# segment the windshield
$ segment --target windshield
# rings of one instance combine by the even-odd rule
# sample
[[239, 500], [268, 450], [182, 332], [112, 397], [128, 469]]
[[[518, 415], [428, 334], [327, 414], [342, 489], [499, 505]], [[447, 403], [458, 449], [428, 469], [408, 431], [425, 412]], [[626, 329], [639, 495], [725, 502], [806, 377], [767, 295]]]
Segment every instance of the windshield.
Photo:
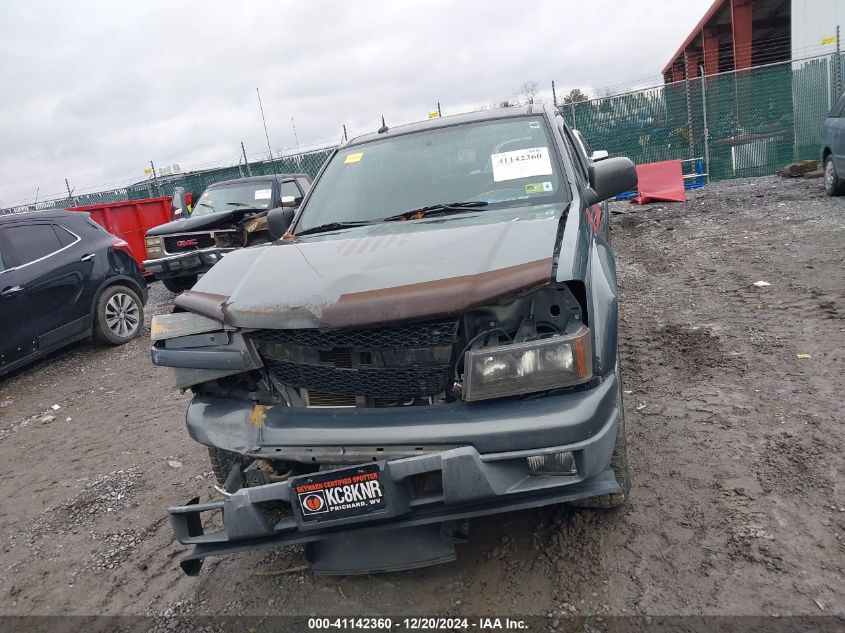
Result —
[[272, 199], [272, 181], [262, 181], [227, 185], [208, 188], [193, 206], [191, 216], [200, 216], [223, 211], [230, 211], [236, 209], [268, 209]]
[[542, 117], [525, 116], [450, 126], [413, 133], [342, 149], [333, 157], [305, 205], [295, 232], [332, 223], [379, 220], [401, 213], [439, 204], [482, 201], [490, 204], [482, 208], [530, 203], [543, 203], [561, 199], [560, 187], [563, 181]]

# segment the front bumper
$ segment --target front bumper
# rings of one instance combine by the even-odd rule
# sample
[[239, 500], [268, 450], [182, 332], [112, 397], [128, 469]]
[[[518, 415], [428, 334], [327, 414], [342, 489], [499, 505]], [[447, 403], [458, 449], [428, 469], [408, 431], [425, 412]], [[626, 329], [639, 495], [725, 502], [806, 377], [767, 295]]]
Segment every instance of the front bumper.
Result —
[[147, 260], [143, 262], [144, 269], [159, 279], [187, 275], [200, 274], [206, 272], [227, 253], [236, 249], [232, 248], [221, 248], [213, 247], [179, 254], [156, 259]]
[[[388, 508], [362, 516], [315, 523], [303, 521], [289, 481], [239, 489], [223, 501], [199, 505], [198, 500], [168, 510], [173, 529], [180, 542], [196, 547], [180, 564], [187, 574], [197, 575], [204, 557], [253, 549], [306, 543], [306, 554], [317, 573], [364, 573], [407, 568], [454, 559], [453, 539], [440, 526], [480, 516], [543, 506], [621, 491], [608, 465], [614, 448], [618, 423], [616, 375], [610, 375], [597, 387], [577, 393], [551, 394], [527, 399], [494, 401], [461, 407], [439, 406], [400, 411], [364, 410], [345, 411], [289, 409], [283, 406], [265, 410], [265, 421], [257, 427], [250, 424], [250, 404], [196, 396], [187, 412], [189, 434], [203, 443], [258, 456], [288, 455], [293, 447], [316, 450], [322, 444], [321, 461], [331, 460], [330, 450], [337, 450], [336, 461], [356, 447], [372, 447], [373, 457], [358, 449], [359, 463], [378, 463]], [[565, 451], [574, 452], [577, 476], [529, 475], [526, 457]], [[292, 515], [271, 523], [263, 509], [268, 502], [289, 504]], [[222, 513], [222, 530], [205, 534], [200, 516], [206, 512]], [[398, 446], [413, 446], [420, 454], [396, 459], [376, 459]], [[432, 477], [441, 484], [433, 490], [417, 492], [416, 480]], [[327, 436], [336, 447], [326, 447]], [[435, 445], [455, 447], [437, 450]]]

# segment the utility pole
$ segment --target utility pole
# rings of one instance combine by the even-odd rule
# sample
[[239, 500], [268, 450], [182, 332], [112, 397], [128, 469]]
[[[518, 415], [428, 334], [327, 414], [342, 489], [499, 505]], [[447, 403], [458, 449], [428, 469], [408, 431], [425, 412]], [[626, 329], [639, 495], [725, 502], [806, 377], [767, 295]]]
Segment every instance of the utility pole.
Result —
[[348, 140], [347, 129], [345, 124], [343, 124], [343, 138], [344, 142]]
[[295, 139], [297, 150], [298, 154], [300, 150], [298, 139], [298, 138], [296, 130], [294, 117], [292, 115], [291, 119], [292, 127]]
[[158, 191], [159, 195], [163, 195], [162, 192], [161, 188], [158, 182], [157, 181], [157, 176], [155, 168], [152, 159], [150, 162], [152, 173], [154, 186]]
[[442, 117], [441, 106], [440, 102], [438, 100], [437, 105], [438, 117]]
[[553, 79], [551, 83], [552, 88], [553, 104], [554, 108], [557, 108], [556, 94], [555, 83]]
[[68, 180], [69, 179], [65, 178], [65, 182], [68, 194], [68, 198], [71, 202], [71, 204], [74, 204], [73, 195], [72, 191], [69, 185]]
[[249, 165], [243, 141], [241, 141], [241, 146], [244, 162], [246, 166], [248, 176], [252, 176], [250, 165]]
[[260, 94], [258, 87], [256, 87], [256, 90], [263, 124], [268, 147], [269, 157], [274, 176], [277, 175], [275, 167], [275, 162], [273, 159], [272, 151], [268, 132], [262, 104]]

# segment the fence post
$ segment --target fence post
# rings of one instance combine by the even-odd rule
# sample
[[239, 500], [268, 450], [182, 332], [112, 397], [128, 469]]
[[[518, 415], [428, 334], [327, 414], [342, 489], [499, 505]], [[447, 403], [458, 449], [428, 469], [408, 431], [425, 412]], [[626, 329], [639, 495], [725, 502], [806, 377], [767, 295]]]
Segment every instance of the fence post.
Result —
[[840, 40], [840, 26], [837, 24], [836, 33], [835, 69], [835, 94], [832, 99], [834, 103], [842, 93], [843, 89], [842, 76], [842, 70]]
[[557, 108], [556, 93], [554, 80], [552, 80], [551, 85], [552, 87], [553, 105], [555, 109]]
[[689, 59], [685, 51], [684, 58], [684, 72], [685, 78], [684, 80], [688, 119], [688, 126], [690, 158], [695, 158], [695, 154], [693, 142], [693, 127], [691, 107], [691, 99], [689, 79]]
[[575, 104], [574, 99], [571, 103], [572, 123], [572, 127], [573, 129], [577, 129], [576, 123], [575, 110]]
[[707, 99], [705, 81], [704, 67], [703, 64], [700, 68], [701, 94], [702, 100], [703, 126], [704, 148], [705, 170], [707, 174], [707, 182], [709, 185], [710, 179], [710, 167], [709, 144], [709, 133], [707, 111]]

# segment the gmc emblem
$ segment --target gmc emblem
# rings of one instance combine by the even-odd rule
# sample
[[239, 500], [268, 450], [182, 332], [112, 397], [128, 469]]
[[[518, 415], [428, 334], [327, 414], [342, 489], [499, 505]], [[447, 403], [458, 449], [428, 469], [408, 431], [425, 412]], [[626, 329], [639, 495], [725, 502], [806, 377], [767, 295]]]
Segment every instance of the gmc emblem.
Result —
[[198, 242], [196, 239], [186, 239], [188, 240], [183, 240], [177, 241], [176, 246], [182, 248], [182, 247], [197, 246]]

